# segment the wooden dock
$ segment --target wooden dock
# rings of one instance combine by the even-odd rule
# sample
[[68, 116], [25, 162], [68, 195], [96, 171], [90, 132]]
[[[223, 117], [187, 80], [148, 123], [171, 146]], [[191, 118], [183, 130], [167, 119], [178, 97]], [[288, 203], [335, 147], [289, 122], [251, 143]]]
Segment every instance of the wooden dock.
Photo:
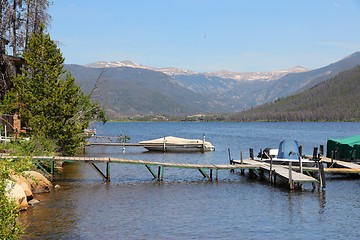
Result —
[[[300, 185], [304, 183], [312, 183], [314, 189], [315, 183], [319, 183], [319, 180], [318, 180], [313, 177], [293, 170], [291, 166], [290, 167], [286, 165], [276, 165], [268, 163], [257, 161], [250, 159], [246, 159], [242, 161], [240, 160], [231, 160], [236, 164], [240, 164], [250, 165], [257, 166], [261, 174], [263, 174], [263, 172], [267, 172], [269, 174], [269, 178], [270, 182], [275, 183], [276, 183], [276, 177], [278, 176], [286, 180], [290, 189], [294, 189], [296, 184]], [[319, 186], [319, 188], [321, 187], [323, 186]]]
[[[203, 177], [211, 181], [215, 178], [216, 182], [219, 178], [219, 170], [231, 170], [229, 171], [240, 170], [242, 174], [247, 169], [251, 175], [253, 173], [263, 177], [265, 172], [268, 174], [270, 183], [276, 183], [276, 178], [279, 177], [284, 180], [288, 185], [289, 189], [294, 189], [296, 185], [300, 187], [305, 183], [311, 183], [313, 188], [315, 188], [315, 184], [318, 183], [318, 189], [326, 187], [325, 182], [325, 173], [346, 174], [360, 174], [360, 165], [358, 164], [336, 160], [332, 160], [324, 157], [320, 160], [319, 168], [315, 167], [307, 168], [302, 168], [302, 173], [299, 167], [288, 165], [278, 165], [257, 161], [251, 159], [239, 160], [231, 160], [229, 164], [206, 164], [184, 163], [175, 163], [139, 160], [134, 160], [121, 158], [103, 157], [72, 157], [50, 156], [36, 156], [31, 158], [36, 162], [46, 161], [50, 162], [50, 171], [46, 171], [53, 177], [54, 177], [55, 162], [63, 162], [68, 161], [89, 163], [100, 175], [105, 181], [110, 181], [110, 163], [144, 165], [154, 178], [162, 182], [164, 175], [165, 168], [171, 168], [194, 169], [199, 171]], [[105, 163], [106, 165], [105, 172], [101, 171], [96, 164], [100, 164]], [[9, 156], [4, 156], [1, 158], [9, 158], [16, 159], [19, 157]], [[309, 175], [314, 173], [318, 175], [318, 179]], [[322, 162], [328, 165], [328, 167], [324, 169]], [[45, 171], [47, 170], [41, 167], [41, 163], [37, 165]]]
[[328, 173], [347, 174], [360, 174], [360, 165], [355, 163], [348, 162], [339, 160], [335, 160], [330, 158], [325, 157], [321, 157], [321, 162], [327, 164], [327, 168], [323, 169]]
[[143, 147], [143, 145], [141, 145], [138, 143], [127, 143], [111, 142], [88, 142], [84, 144], [86, 145], [84, 146], [113, 146], [130, 147]]
[[[129, 164], [143, 165], [147, 168], [153, 177], [159, 180], [163, 180], [164, 172], [165, 168], [177, 168], [194, 169], [199, 171], [203, 176], [211, 181], [213, 180], [213, 171], [215, 171], [215, 180], [218, 180], [218, 170], [252, 169], [256, 169], [260, 168], [256, 165], [244, 164], [234, 164], [236, 165], [228, 164], [205, 164], [183, 163], [178, 163], [160, 162], [140, 160], [133, 160], [120, 158], [102, 157], [69, 157], [53, 156], [55, 157], [47, 156], [35, 156], [31, 158], [35, 161], [49, 161], [51, 166], [50, 173], [53, 178], [54, 176], [54, 162], [63, 162], [67, 161], [78, 162], [83, 162], [88, 163], [93, 166], [96, 171], [107, 181], [110, 181], [110, 163]], [[106, 168], [105, 173], [100, 170], [95, 163], [106, 163]], [[19, 157], [13, 157], [9, 156], [6, 158], [11, 158], [15, 159]], [[42, 170], [46, 171], [45, 169]]]

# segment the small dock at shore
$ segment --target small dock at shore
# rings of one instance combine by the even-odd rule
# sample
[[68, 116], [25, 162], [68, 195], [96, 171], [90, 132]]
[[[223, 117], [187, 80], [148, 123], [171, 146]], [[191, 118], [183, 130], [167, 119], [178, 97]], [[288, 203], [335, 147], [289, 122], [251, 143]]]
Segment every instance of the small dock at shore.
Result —
[[[228, 170], [232, 172], [239, 170], [242, 176], [247, 170], [250, 175], [268, 178], [270, 183], [277, 184], [277, 178], [281, 179], [283, 183], [285, 182], [289, 189], [301, 188], [304, 183], [311, 183], [314, 190], [318, 184], [318, 190], [326, 188], [325, 179], [325, 174], [360, 174], [360, 165], [358, 164], [336, 160], [332, 160], [324, 157], [319, 160], [319, 167], [303, 167], [288, 165], [276, 165], [251, 159], [231, 160], [229, 164], [207, 164], [185, 163], [176, 163], [126, 159], [122, 158], [102, 157], [72, 157], [50, 156], [35, 156], [31, 158], [38, 163], [44, 161], [50, 162], [50, 169], [46, 169], [39, 164], [37, 165], [42, 169], [54, 177], [55, 162], [64, 162], [68, 161], [75, 162], [82, 162], [89, 163], [99, 174], [105, 181], [110, 181], [110, 163], [125, 164], [132, 164], [145, 166], [154, 179], [161, 181], [164, 179], [164, 173], [166, 168], [177, 168], [198, 170], [203, 177], [211, 181], [215, 180], [219, 181], [219, 170]], [[104, 173], [96, 164], [106, 163], [106, 167]], [[16, 159], [19, 157], [9, 156], [4, 156], [0, 158], [9, 158]], [[325, 169], [323, 164], [328, 165]]]

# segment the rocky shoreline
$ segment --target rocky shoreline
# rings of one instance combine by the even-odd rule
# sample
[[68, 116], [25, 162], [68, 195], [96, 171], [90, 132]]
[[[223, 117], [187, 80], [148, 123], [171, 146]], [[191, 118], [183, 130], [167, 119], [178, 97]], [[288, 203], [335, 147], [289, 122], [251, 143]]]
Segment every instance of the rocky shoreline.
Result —
[[45, 193], [50, 192], [54, 185], [42, 174], [36, 171], [26, 171], [19, 175], [11, 175], [9, 180], [7, 180], [6, 195], [14, 200], [21, 211], [24, 211], [28, 209], [29, 205], [33, 205], [40, 202], [34, 198], [34, 194]]

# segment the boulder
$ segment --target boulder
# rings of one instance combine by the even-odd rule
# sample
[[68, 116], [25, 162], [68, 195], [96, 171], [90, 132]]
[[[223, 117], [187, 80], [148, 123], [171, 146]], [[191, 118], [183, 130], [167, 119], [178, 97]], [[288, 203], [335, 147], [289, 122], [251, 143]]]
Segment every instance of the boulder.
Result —
[[28, 202], [29, 205], [34, 205], [39, 203], [39, 200], [35, 199], [33, 199], [29, 201]]
[[6, 188], [6, 196], [7, 196], [15, 201], [20, 210], [27, 210], [28, 206], [29, 206], [28, 204], [26, 195], [22, 187], [17, 183], [13, 181], [9, 180], [8, 181]]
[[26, 195], [28, 201], [32, 199], [33, 199], [33, 194], [31, 188], [31, 186], [27, 179], [25, 177], [17, 175], [12, 175], [11, 177], [11, 181], [12, 180], [20, 185], [23, 189]]
[[24, 173], [24, 177], [27, 179], [31, 186], [33, 194], [34, 193], [39, 193], [50, 192], [50, 190], [52, 187], [52, 183], [45, 177], [41, 174], [35, 171], [25, 171]]

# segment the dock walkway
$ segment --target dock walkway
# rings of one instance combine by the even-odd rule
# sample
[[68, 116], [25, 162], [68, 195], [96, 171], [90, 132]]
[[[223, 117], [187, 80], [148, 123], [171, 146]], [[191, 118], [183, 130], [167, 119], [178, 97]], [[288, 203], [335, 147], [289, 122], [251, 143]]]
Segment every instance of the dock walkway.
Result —
[[355, 163], [348, 162], [339, 160], [335, 160], [330, 158], [325, 157], [321, 157], [321, 162], [322, 162], [326, 163], [328, 167], [324, 169], [326, 171], [324, 172], [333, 173], [346, 173], [344, 174], [351, 173], [360, 174], [360, 165]]
[[[203, 176], [211, 181], [213, 180], [213, 170], [215, 170], [215, 179], [218, 180], [218, 170], [252, 169], [256, 169], [260, 168], [256, 165], [251, 164], [237, 164], [233, 165], [229, 164], [206, 164], [184, 163], [177, 163], [161, 162], [141, 160], [135, 160], [119, 158], [105, 157], [72, 157], [50, 156], [35, 156], [31, 158], [35, 161], [49, 161], [51, 168], [50, 173], [53, 178], [54, 174], [54, 162], [63, 162], [67, 161], [78, 162], [83, 162], [88, 163], [93, 166], [98, 173], [107, 181], [110, 181], [110, 163], [129, 164], [143, 165], [147, 168], [154, 178], [156, 178], [159, 180], [163, 180], [164, 172], [164, 168], [176, 168], [197, 169]], [[95, 163], [106, 163], [106, 169], [105, 174], [97, 167]], [[19, 158], [13, 156], [1, 157], [4, 158]], [[157, 171], [152, 168], [157, 166]]]
[[[160, 181], [163, 179], [165, 168], [173, 168], [194, 169], [199, 171], [203, 177], [211, 181], [213, 180], [213, 171], [215, 171], [215, 180], [219, 179], [218, 172], [220, 170], [233, 170], [237, 169], [243, 173], [245, 169], [252, 173], [258, 172], [262, 175], [266, 171], [269, 175], [270, 182], [276, 183], [276, 175], [286, 180], [290, 189], [294, 189], [297, 183], [300, 187], [302, 183], [312, 183], [314, 189], [315, 187], [314, 183], [319, 182], [318, 180], [310, 176], [294, 171], [295, 168], [291, 169], [285, 165], [271, 165], [268, 163], [247, 159], [242, 161], [238, 160], [232, 160], [232, 164], [207, 164], [185, 163], [176, 163], [126, 159], [122, 158], [102, 157], [72, 157], [50, 156], [35, 156], [31, 158], [36, 162], [43, 161], [50, 161], [50, 173], [53, 178], [54, 175], [55, 162], [63, 162], [68, 161], [89, 163], [106, 181], [110, 181], [110, 163], [127, 164], [133, 164], [145, 166], [154, 178]], [[97, 167], [96, 163], [106, 163], [105, 173]], [[2, 158], [17, 158], [19, 157], [7, 156]]]
[[[312, 177], [299, 172], [297, 172], [289, 168], [289, 166], [283, 165], [271, 165], [268, 163], [258, 161], [250, 159], [246, 159], [242, 161], [243, 164], [250, 165], [258, 166], [259, 170], [268, 172], [270, 181], [276, 181], [276, 175], [281, 177], [286, 180], [289, 184], [289, 189], [294, 189], [295, 184], [297, 183], [299, 184], [307, 182], [312, 183], [316, 183], [319, 181], [318, 180]], [[234, 163], [242, 165], [240, 160], [233, 160]], [[272, 179], [274, 176], [274, 180]]]

